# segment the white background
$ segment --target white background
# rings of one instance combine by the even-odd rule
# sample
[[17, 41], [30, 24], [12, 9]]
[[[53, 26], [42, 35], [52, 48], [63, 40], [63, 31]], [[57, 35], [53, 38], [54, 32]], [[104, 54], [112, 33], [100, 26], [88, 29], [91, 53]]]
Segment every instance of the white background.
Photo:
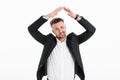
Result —
[[[32, 23], [41, 16], [41, 15], [46, 14], [52, 11], [56, 8], [60, 6], [64, 6], [68, 7], [76, 13], [77, 13], [82, 16], [83, 16], [96, 27], [96, 31], [95, 33], [89, 40], [82, 44], [80, 46], [81, 53], [85, 71], [86, 79], [87, 80], [120, 80], [120, 48], [120, 40], [119, 36], [120, 32], [120, 23], [119, 25], [120, 17], [119, 0], [1, 0], [0, 3], [0, 80], [36, 80], [36, 73], [38, 65], [40, 59], [43, 46], [32, 38], [27, 29], [30, 24]], [[84, 30], [76, 21], [72, 19], [63, 11], [61, 11], [58, 15], [58, 16], [63, 18], [64, 19], [67, 26], [67, 33], [72, 32], [76, 32], [74, 33], [79, 34]], [[51, 30], [49, 23], [50, 20], [44, 24], [41, 28], [41, 30], [44, 34], [48, 34]], [[44, 76], [44, 80], [46, 80], [45, 78]], [[78, 77], [77, 80], [79, 80]]]

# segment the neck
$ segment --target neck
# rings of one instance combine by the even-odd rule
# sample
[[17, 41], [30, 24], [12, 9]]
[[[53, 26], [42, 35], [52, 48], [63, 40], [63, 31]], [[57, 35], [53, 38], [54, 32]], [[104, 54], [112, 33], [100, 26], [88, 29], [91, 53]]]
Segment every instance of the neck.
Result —
[[58, 38], [57, 39], [61, 42], [65, 41], [65, 38], [60, 38], [62, 39]]
[[65, 37], [64, 39], [60, 39], [61, 42], [65, 41]]

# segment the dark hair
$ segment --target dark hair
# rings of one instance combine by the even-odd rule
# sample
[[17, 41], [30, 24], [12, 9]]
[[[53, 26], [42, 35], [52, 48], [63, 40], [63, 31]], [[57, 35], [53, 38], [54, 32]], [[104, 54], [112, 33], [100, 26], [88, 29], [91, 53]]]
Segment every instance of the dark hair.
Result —
[[61, 18], [53, 18], [50, 23], [51, 26], [56, 23], [60, 22], [60, 21], [64, 22], [65, 21]]

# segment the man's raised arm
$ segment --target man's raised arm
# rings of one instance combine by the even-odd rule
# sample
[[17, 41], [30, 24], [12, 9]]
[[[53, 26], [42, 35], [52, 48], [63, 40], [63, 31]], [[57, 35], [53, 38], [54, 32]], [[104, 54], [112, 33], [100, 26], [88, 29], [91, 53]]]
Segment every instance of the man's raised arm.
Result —
[[32, 37], [38, 41], [39, 42], [43, 44], [44, 46], [45, 40], [46, 35], [43, 35], [39, 30], [38, 32], [39, 27], [43, 24], [50, 18], [52, 18], [57, 15], [57, 13], [64, 7], [59, 7], [50, 13], [46, 15], [42, 16], [34, 22], [28, 27], [28, 30]]
[[70, 17], [76, 20], [77, 20], [78, 23], [82, 25], [85, 29], [86, 31], [79, 35], [77, 35], [78, 44], [80, 44], [85, 41], [89, 39], [94, 33], [96, 29], [93, 25], [81, 16], [80, 16], [77, 14], [76, 14], [69, 9], [70, 8], [64, 7], [64, 9], [68, 14]]

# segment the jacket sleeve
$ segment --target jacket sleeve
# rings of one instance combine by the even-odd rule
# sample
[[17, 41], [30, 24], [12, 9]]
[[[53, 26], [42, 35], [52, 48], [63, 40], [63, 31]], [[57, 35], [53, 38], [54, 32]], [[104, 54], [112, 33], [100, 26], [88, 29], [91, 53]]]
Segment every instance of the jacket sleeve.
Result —
[[47, 19], [44, 19], [41, 15], [41, 17], [31, 24], [28, 28], [28, 30], [32, 37], [36, 40], [44, 45], [45, 41], [46, 35], [43, 35], [39, 30], [38, 32], [39, 27], [47, 21]]
[[87, 40], [93, 35], [96, 30], [96, 28], [94, 26], [81, 16], [81, 20], [77, 22], [80, 24], [84, 27], [86, 31], [79, 35], [77, 35], [78, 44], [80, 44]]

